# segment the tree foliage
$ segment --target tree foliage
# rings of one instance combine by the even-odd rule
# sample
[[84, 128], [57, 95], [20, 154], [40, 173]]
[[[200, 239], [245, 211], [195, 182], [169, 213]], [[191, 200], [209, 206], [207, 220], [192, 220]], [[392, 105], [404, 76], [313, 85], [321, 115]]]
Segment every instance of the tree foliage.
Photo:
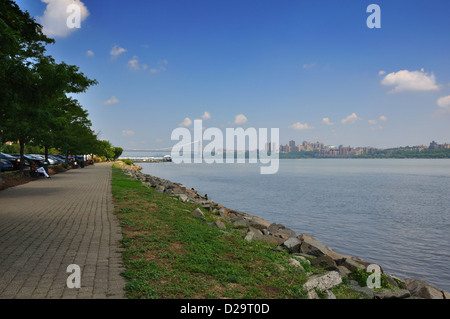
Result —
[[0, 124], [4, 133], [2, 139], [6, 139], [19, 142], [22, 164], [25, 143], [44, 147], [46, 155], [49, 148], [56, 148], [60, 150], [66, 150], [72, 154], [94, 154], [98, 151], [113, 158], [114, 154], [110, 142], [108, 151], [102, 141], [98, 141], [97, 136], [91, 128], [91, 123], [88, 117], [88, 113], [77, 100], [67, 96], [72, 93], [84, 93], [91, 85], [96, 85], [97, 81], [89, 78], [82, 73], [77, 66], [55, 61], [51, 56], [46, 54], [46, 45], [55, 42], [42, 33], [42, 27], [26, 12], [21, 11], [17, 4], [10, 0], [0, 0]]

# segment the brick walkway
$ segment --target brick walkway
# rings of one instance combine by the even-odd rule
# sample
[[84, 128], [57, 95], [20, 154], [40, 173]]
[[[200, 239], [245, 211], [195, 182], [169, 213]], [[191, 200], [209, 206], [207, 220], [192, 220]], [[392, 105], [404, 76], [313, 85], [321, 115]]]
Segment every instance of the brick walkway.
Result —
[[[97, 164], [81, 169], [76, 169], [55, 175], [50, 179], [43, 178], [23, 185], [0, 191], [0, 298], [5, 299], [18, 298], [22, 299], [35, 298], [124, 298], [124, 280], [120, 275], [122, 269], [122, 260], [118, 241], [121, 239], [121, 230], [113, 211], [111, 188], [111, 164]], [[77, 264], [81, 269], [81, 288], [67, 288], [66, 281], [71, 274], [66, 271], [69, 264]]]

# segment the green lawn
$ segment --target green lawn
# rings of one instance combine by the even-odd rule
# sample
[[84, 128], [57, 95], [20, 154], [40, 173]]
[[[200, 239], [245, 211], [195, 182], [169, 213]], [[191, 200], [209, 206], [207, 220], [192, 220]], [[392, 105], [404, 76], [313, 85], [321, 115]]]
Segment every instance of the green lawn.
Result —
[[198, 205], [191, 203], [182, 203], [177, 197], [158, 193], [153, 189], [144, 187], [142, 183], [127, 176], [120, 169], [113, 167], [112, 188], [116, 213], [120, 221], [124, 236], [122, 244], [125, 249], [123, 255], [126, 269], [123, 274], [127, 280], [126, 293], [128, 298], [174, 298], [178, 299], [189, 298], [277, 298], [305, 298], [305, 291], [301, 288], [307, 277], [307, 273], [318, 273], [322, 270], [312, 268], [309, 264], [303, 262], [304, 272], [289, 265], [289, 254], [265, 243], [257, 241], [249, 243], [244, 240], [242, 230], [234, 229], [227, 222], [227, 230], [223, 231], [206, 223], [221, 218], [205, 210], [206, 221], [189, 215]]

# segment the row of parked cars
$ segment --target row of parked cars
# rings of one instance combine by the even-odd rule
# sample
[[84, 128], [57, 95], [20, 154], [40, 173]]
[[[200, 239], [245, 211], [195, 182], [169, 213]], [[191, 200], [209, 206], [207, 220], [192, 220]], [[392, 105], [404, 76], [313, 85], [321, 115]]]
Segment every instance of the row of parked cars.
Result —
[[[24, 163], [25, 167], [29, 167], [33, 161], [36, 167], [47, 165], [57, 165], [65, 162], [65, 157], [61, 155], [48, 155], [48, 161], [45, 161], [45, 156], [40, 154], [24, 154]], [[1, 171], [9, 171], [18, 170], [20, 167], [20, 154], [8, 154], [0, 152], [0, 167]], [[76, 157], [72, 156], [68, 158], [70, 162], [76, 161], [76, 159], [82, 160], [84, 157]]]

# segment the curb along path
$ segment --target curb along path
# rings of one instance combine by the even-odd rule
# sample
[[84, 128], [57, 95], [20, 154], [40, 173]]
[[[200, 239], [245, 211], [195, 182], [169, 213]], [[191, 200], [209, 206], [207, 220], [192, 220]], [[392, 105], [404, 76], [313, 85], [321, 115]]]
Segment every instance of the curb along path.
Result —
[[[0, 191], [0, 299], [59, 298], [78, 298], [85, 299], [96, 298], [124, 298], [125, 280], [119, 275], [123, 268], [119, 241], [122, 237], [119, 223], [114, 213], [111, 190], [111, 164], [101, 163], [81, 169], [76, 169], [55, 175], [50, 179], [43, 178], [26, 184]], [[81, 272], [81, 288], [67, 288], [67, 279], [72, 274], [67, 272], [67, 267], [72, 264], [79, 265]]]

